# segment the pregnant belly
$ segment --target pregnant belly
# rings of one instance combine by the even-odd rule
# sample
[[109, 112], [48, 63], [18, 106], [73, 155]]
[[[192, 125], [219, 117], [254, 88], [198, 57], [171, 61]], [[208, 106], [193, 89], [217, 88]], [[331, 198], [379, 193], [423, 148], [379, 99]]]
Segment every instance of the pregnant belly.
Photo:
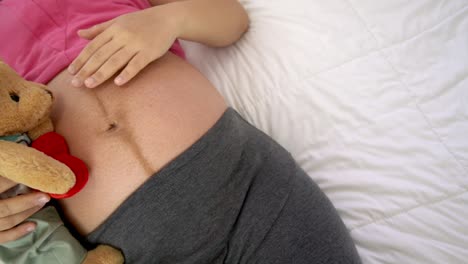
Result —
[[173, 54], [169, 53], [150, 65], [133, 80], [123, 87], [116, 86], [110, 81], [94, 89], [76, 88], [70, 85], [71, 76], [65, 71], [56, 76], [48, 85], [49, 89], [54, 92], [55, 100], [52, 116], [57, 131], [67, 139], [72, 153], [86, 162], [90, 171], [90, 178], [86, 187], [75, 196], [61, 201], [65, 217], [83, 235], [88, 234], [107, 218], [129, 195], [153, 174], [189, 147], [207, 131], [219, 118], [227, 107], [222, 98], [213, 86], [193, 67]]

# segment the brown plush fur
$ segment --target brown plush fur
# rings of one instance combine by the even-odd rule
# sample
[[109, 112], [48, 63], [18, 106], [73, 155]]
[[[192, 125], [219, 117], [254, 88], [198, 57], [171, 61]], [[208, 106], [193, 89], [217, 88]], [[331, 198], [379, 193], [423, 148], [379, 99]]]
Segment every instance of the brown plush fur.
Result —
[[[52, 93], [48, 91], [44, 85], [27, 81], [22, 78], [6, 64], [0, 60], [0, 136], [11, 135], [25, 133], [33, 140], [44, 134], [53, 130], [53, 126], [49, 116], [53, 101]], [[36, 150], [27, 146], [0, 140], [0, 176], [35, 189], [48, 193], [62, 194], [67, 192], [75, 183], [75, 175], [67, 166]], [[90, 264], [115, 264], [124, 262], [122, 254], [112, 247], [102, 245], [89, 252], [87, 257], [83, 263]]]
[[[0, 116], [0, 136], [11, 135], [21, 133], [27, 133], [30, 137], [33, 140], [42, 135], [53, 130], [52, 122], [49, 117], [53, 101], [52, 94], [46, 90], [44, 85], [39, 84], [26, 81], [22, 78], [5, 63], [0, 62], [0, 103], [1, 107]], [[44, 154], [43, 153], [29, 147], [5, 141], [0, 141], [0, 175], [14, 181], [44, 192], [61, 194], [67, 192], [75, 183], [75, 177], [73, 173], [67, 166]]]

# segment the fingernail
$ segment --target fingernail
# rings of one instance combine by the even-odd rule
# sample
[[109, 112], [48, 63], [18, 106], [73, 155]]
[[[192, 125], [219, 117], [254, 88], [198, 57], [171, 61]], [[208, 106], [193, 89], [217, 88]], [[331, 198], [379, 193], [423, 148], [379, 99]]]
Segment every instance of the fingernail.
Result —
[[42, 195], [37, 199], [38, 206], [39, 205], [43, 205], [47, 203], [50, 199], [48, 196]]
[[35, 226], [31, 225], [28, 225], [26, 228], [26, 232], [29, 233], [35, 230]]
[[118, 76], [115, 80], [115, 84], [120, 85], [122, 85], [124, 82], [124, 78], [120, 76]]
[[92, 77], [89, 78], [85, 80], [85, 85], [89, 88], [93, 88], [95, 86], [96, 82], [94, 78]]
[[75, 74], [76, 68], [72, 65], [71, 64], [68, 68], [69, 73], [74, 74]]
[[90, 28], [85, 28], [77, 30], [78, 35], [79, 34], [86, 33], [86, 31], [91, 30], [92, 30], [96, 27], [94, 26]]
[[78, 87], [80, 87], [82, 84], [81, 80], [77, 78], [73, 78], [71, 82], [73, 86]]

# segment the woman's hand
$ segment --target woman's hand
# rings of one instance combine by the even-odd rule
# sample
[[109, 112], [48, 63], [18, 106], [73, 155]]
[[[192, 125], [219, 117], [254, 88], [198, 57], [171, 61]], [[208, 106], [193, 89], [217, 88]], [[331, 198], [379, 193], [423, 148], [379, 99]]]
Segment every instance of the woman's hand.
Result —
[[[50, 199], [46, 194], [35, 192], [37, 193], [32, 193], [21, 195], [11, 198], [0, 200], [0, 244], [15, 240], [34, 230], [36, 226], [34, 222], [29, 222], [21, 223], [27, 218], [43, 207]], [[4, 178], [0, 176], [0, 194], [16, 185], [17, 184]]]
[[123, 15], [109, 21], [94, 26], [88, 29], [78, 31], [79, 36], [91, 40], [81, 53], [72, 63], [69, 67], [69, 73], [76, 74], [72, 81], [73, 86], [80, 87], [84, 83], [87, 88], [94, 88], [113, 76], [118, 71], [123, 68], [119, 75], [114, 79], [115, 84], [122, 85], [130, 80], [148, 64], [164, 55], [172, 45], [178, 35], [178, 21], [171, 14], [170, 9], [161, 6]]

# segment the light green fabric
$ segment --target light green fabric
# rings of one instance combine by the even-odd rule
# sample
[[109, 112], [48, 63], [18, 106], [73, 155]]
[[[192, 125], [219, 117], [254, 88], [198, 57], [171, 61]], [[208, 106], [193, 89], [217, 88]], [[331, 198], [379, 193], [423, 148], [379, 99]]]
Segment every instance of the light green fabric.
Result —
[[31, 140], [27, 134], [25, 133], [21, 134], [18, 134], [6, 136], [0, 136], [0, 140], [8, 141], [21, 144], [29, 145], [31, 144]]
[[82, 263], [86, 256], [87, 252], [81, 245], [69, 232], [65, 227], [54, 207], [48, 206], [30, 217], [27, 221], [33, 221], [37, 223], [37, 227], [35, 231], [17, 240], [2, 244], [0, 244], [0, 263], [23, 264], [28, 264], [32, 263], [39, 264], [56, 264], [54, 263], [65, 264]]

